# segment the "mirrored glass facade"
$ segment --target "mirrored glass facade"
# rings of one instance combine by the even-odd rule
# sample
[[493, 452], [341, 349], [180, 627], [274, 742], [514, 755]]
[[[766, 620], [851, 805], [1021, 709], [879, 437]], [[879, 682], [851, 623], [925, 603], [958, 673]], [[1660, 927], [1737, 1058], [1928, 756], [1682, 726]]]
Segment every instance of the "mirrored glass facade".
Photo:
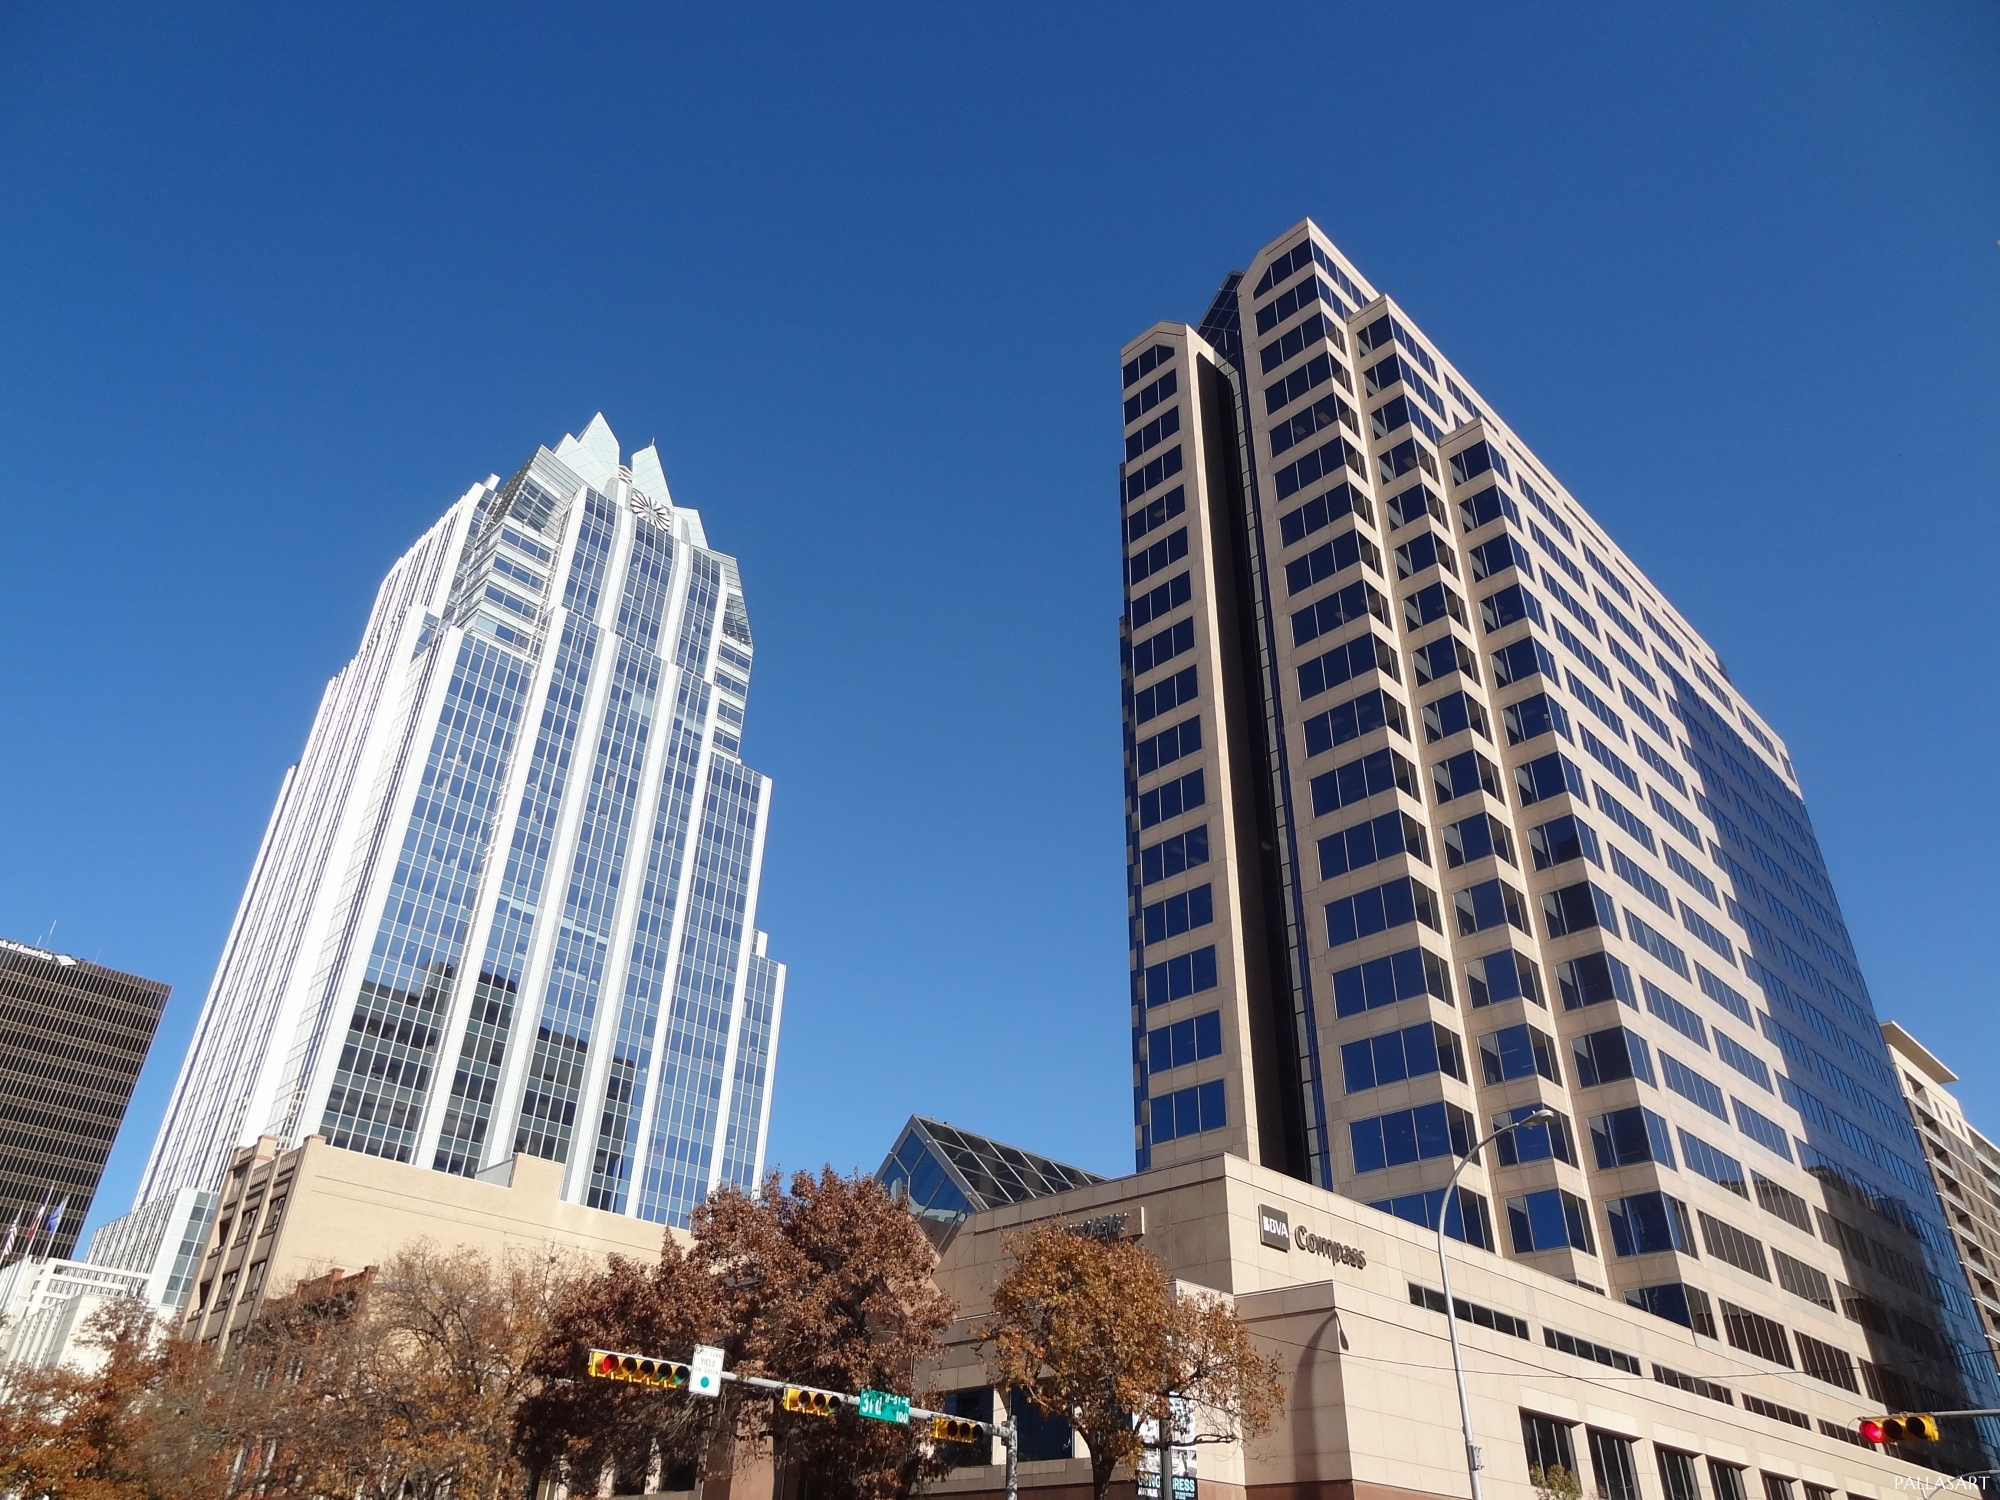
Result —
[[520, 1152], [565, 1163], [568, 1200], [677, 1225], [719, 1181], [752, 1182], [761, 1173], [785, 975], [754, 920], [772, 783], [740, 758], [755, 647], [736, 560], [709, 547], [699, 513], [673, 503], [653, 447], [624, 457], [602, 416], [513, 474], [472, 486], [383, 581], [358, 655], [328, 687], [301, 762], [288, 773], [141, 1188], [141, 1205], [183, 1186], [212, 1189], [236, 1146], [268, 1133], [287, 1147], [314, 1133], [338, 1147], [468, 1177]]

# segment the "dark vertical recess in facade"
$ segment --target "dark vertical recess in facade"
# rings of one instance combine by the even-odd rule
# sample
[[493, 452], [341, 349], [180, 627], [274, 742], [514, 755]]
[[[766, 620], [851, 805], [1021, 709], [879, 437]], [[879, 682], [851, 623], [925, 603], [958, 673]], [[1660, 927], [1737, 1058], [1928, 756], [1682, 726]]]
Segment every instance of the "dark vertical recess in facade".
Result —
[[1235, 388], [1221, 368], [1199, 357], [1196, 362], [1210, 503], [1208, 521], [1217, 605], [1215, 620], [1223, 675], [1216, 692], [1220, 733], [1227, 737], [1234, 774], [1227, 781], [1232, 814], [1242, 835], [1240, 878], [1252, 1073], [1256, 1082], [1261, 1164], [1303, 1180], [1312, 1181], [1304, 1083], [1308, 1076], [1294, 1019], [1297, 995], [1292, 972], [1281, 842], [1286, 836], [1268, 773], [1277, 753], [1269, 738], [1248, 540], [1242, 533], [1247, 493], [1238, 459], [1240, 429]]

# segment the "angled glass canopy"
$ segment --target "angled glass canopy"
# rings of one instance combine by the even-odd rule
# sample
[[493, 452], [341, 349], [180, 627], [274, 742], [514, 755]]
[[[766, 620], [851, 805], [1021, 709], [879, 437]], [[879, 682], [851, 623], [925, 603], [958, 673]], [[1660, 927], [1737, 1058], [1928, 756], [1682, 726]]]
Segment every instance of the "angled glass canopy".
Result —
[[905, 1202], [935, 1244], [942, 1250], [969, 1213], [1066, 1191], [1106, 1180], [1096, 1175], [926, 1118], [912, 1116], [897, 1145], [875, 1174], [891, 1195]]

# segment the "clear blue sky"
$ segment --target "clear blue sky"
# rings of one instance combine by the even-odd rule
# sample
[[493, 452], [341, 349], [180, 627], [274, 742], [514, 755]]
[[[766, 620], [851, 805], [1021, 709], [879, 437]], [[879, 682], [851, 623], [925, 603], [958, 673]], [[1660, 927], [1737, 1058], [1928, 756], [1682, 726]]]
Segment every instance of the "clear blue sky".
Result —
[[1991, 5], [1054, 7], [112, 6], [8, 5], [0, 45], [0, 928], [172, 982], [177, 990], [93, 1218], [126, 1207], [278, 783], [390, 560], [467, 485], [604, 411], [629, 446], [657, 436], [676, 494], [741, 561], [761, 652], [746, 754], [778, 782], [761, 920], [792, 972], [772, 1131], [776, 1161], [872, 1167], [915, 1110], [1114, 1173], [1130, 1166], [1116, 659], [1117, 348], [1156, 317], [1197, 318], [1225, 272], [1308, 214], [1407, 308], [1724, 654], [1739, 686], [1788, 738], [1877, 1001], [1952, 1061], [1975, 1117], [2000, 1130], [2000, 1029], [1993, 1026], [1996, 880], [1994, 552], [2000, 348], [2000, 12]]

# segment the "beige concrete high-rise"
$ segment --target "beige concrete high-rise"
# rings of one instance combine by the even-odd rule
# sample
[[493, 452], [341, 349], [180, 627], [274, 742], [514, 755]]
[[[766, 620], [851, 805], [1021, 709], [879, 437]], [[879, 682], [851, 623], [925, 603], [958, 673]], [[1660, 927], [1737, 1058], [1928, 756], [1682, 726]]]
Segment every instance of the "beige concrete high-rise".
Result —
[[[1142, 1173], [1227, 1153], [1452, 1235], [1476, 1252], [1632, 1304], [1756, 1361], [1891, 1409], [1998, 1405], [1982, 1340], [1784, 742], [1732, 683], [1719, 655], [1408, 316], [1307, 220], [1275, 239], [1226, 280], [1201, 323], [1157, 322], [1123, 349], [1124, 668], [1136, 1165]], [[1474, 1139], [1544, 1103], [1562, 1115], [1469, 1165], [1450, 1204], [1442, 1184]]]
[[2000, 1346], [2000, 1145], [1970, 1124], [1948, 1088], [1959, 1077], [1897, 1022], [1887, 1022], [1881, 1028], [1897, 1066], [1897, 1076], [1925, 1152], [1926, 1160], [1968, 1285], [1990, 1345]]

